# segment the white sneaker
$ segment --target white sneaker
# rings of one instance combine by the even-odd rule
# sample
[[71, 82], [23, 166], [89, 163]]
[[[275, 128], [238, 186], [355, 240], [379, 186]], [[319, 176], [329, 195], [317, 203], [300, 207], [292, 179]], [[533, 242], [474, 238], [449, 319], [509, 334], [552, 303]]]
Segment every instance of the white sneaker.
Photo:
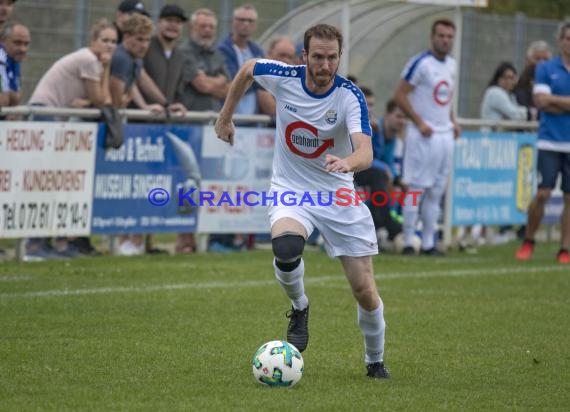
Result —
[[125, 241], [121, 243], [118, 247], [117, 251], [117, 255], [124, 256], [135, 256], [142, 255], [142, 250], [141, 248], [136, 246], [133, 242], [129, 240], [125, 240]]

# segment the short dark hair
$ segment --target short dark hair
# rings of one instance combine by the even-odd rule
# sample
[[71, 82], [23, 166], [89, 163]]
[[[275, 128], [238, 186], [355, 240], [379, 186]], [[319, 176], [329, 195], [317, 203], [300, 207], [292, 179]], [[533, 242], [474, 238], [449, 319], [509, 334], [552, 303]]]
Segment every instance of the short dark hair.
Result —
[[309, 46], [310, 40], [314, 37], [322, 39], [331, 40], [337, 40], [339, 47], [339, 55], [342, 51], [343, 37], [341, 32], [335, 27], [327, 24], [318, 24], [311, 27], [305, 32], [304, 37], [304, 48], [307, 53], [309, 52]]
[[456, 28], [455, 24], [452, 20], [444, 18], [443, 18], [434, 21], [431, 28], [431, 33], [432, 37], [435, 34], [437, 26], [440, 25], [452, 28], [455, 32]]
[[360, 86], [360, 90], [361, 90], [365, 97], [373, 97], [374, 95], [373, 91], [368, 87], [364, 86]]
[[358, 79], [355, 75], [349, 74], [345, 77], [349, 80], [355, 84], [358, 84]]
[[386, 104], [385, 109], [386, 113], [389, 114], [391, 113], [398, 108], [400, 108], [395, 99], [391, 98], [393, 99], [388, 100]]

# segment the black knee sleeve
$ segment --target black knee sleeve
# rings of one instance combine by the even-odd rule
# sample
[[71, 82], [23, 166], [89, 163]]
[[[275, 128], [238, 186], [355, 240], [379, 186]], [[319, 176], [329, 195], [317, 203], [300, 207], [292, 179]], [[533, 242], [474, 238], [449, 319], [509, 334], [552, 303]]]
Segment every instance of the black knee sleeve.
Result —
[[304, 249], [305, 240], [302, 235], [286, 234], [272, 239], [272, 247], [276, 262], [276, 266], [283, 271], [289, 272], [295, 269], [300, 263], [302, 254]]

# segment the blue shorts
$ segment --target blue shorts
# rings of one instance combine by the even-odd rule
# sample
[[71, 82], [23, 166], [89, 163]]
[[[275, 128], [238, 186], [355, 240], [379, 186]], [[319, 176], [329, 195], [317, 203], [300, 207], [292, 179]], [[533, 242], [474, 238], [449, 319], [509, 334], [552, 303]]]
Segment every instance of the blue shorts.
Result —
[[558, 175], [560, 172], [562, 176], [561, 190], [565, 193], [570, 193], [570, 153], [558, 152], [538, 149], [538, 187], [541, 188], [554, 189]]

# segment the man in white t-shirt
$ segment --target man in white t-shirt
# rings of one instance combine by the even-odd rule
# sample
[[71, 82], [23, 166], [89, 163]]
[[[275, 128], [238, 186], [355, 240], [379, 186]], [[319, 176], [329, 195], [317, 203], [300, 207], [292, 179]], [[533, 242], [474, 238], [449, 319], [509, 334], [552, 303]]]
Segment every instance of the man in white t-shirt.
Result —
[[372, 162], [371, 132], [367, 108], [363, 94], [354, 84], [337, 74], [342, 45], [342, 35], [334, 26], [319, 24], [305, 31], [303, 53], [306, 66], [290, 66], [274, 60], [248, 60], [235, 77], [215, 127], [218, 138], [231, 144], [235, 133], [232, 117], [240, 98], [255, 80], [275, 97], [277, 106], [276, 121], [276, 141], [270, 195], [270, 216], [275, 275], [293, 304], [287, 316], [290, 320], [286, 339], [301, 351], [306, 349], [309, 337], [308, 328], [309, 302], [304, 289], [304, 263], [302, 257], [305, 241], [315, 227], [323, 235], [327, 252], [331, 257], [339, 257], [358, 304], [358, 322], [364, 336], [367, 375], [372, 378], [388, 378], [389, 374], [383, 363], [385, 325], [382, 304], [375, 284], [372, 256], [377, 254], [377, 242], [372, 218], [366, 204], [353, 202], [350, 206], [341, 206], [335, 201], [315, 204], [320, 194], [325, 197], [339, 189], [350, 190], [354, 196], [353, 172], [368, 168]]
[[[422, 254], [436, 256], [443, 255], [435, 246], [435, 235], [441, 200], [444, 195], [453, 153], [454, 139], [459, 136], [460, 130], [455, 121], [452, 104], [456, 73], [456, 62], [449, 54], [452, 47], [456, 29], [454, 23], [447, 19], [439, 19], [432, 24], [431, 35], [431, 49], [418, 54], [410, 59], [404, 68], [395, 93], [395, 100], [411, 120], [406, 134], [402, 181], [408, 184], [409, 190], [403, 210], [404, 254], [410, 255], [415, 253], [412, 246], [418, 215], [422, 222]], [[411, 192], [422, 192], [421, 198], [416, 202], [411, 201]]]

